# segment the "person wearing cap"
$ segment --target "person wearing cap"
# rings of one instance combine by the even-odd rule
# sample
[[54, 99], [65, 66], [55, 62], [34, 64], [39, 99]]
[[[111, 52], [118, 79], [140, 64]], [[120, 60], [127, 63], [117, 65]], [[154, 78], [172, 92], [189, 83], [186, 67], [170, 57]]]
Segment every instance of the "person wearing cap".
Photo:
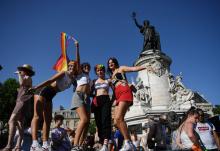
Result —
[[41, 150], [41, 146], [40, 146], [38, 141], [37, 140], [37, 133], [38, 129], [39, 121], [42, 117], [43, 121], [43, 135], [42, 133], [43, 144], [42, 148], [44, 151], [48, 151], [49, 149], [49, 142], [48, 140], [49, 136], [50, 126], [52, 118], [52, 100], [57, 93], [65, 90], [71, 87], [78, 73], [78, 69], [79, 67], [78, 63], [79, 53], [79, 45], [77, 41], [75, 44], [77, 49], [76, 50], [76, 61], [71, 61], [68, 63], [68, 67], [67, 71], [63, 71], [59, 72], [53, 76], [48, 80], [47, 80], [29, 90], [35, 92], [34, 99], [34, 114], [31, 125], [32, 133], [32, 145], [30, 150], [32, 151]]
[[32, 87], [32, 78], [31, 78], [35, 73], [33, 70], [32, 66], [28, 65], [29, 64], [25, 64], [22, 66], [17, 67], [18, 70], [15, 73], [18, 75], [19, 83], [20, 86], [18, 90], [18, 96], [17, 94], [16, 104], [14, 109], [11, 115], [8, 124], [9, 122], [9, 131], [8, 142], [6, 146], [3, 150], [4, 151], [8, 151], [12, 150], [13, 146], [13, 142], [16, 130], [16, 126], [17, 127], [18, 133], [18, 137], [17, 142], [15, 146], [14, 150], [21, 150], [21, 144], [23, 139], [24, 127], [23, 128], [24, 120], [24, 115], [27, 109], [27, 102], [31, 100], [33, 96], [32, 94], [28, 93], [28, 89]]

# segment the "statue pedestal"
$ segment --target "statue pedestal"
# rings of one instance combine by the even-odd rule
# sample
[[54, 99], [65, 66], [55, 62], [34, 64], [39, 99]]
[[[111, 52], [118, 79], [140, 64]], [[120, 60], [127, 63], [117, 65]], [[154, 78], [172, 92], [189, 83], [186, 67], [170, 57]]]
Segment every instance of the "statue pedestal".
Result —
[[[152, 31], [154, 30], [153, 26], [144, 26], [141, 31], [144, 35], [144, 45], [143, 50], [140, 54], [138, 59], [135, 61], [134, 66], [145, 66], [153, 70], [145, 70], [139, 71], [136, 80], [137, 83], [135, 85], [137, 91], [134, 95], [134, 101], [133, 106], [131, 106], [125, 116], [125, 119], [127, 123], [129, 130], [135, 130], [137, 134], [142, 134], [142, 126], [148, 122], [148, 116], [150, 120], [153, 116], [153, 119], [158, 120], [161, 114], [167, 114], [170, 118], [168, 122], [173, 125], [178, 125], [178, 120], [190, 107], [198, 104], [196, 100], [192, 103], [192, 99], [199, 98], [200, 101], [203, 100], [198, 97], [193, 98], [194, 94], [190, 89], [187, 89], [181, 81], [181, 78], [174, 77], [170, 72], [170, 66], [172, 62], [171, 58], [161, 51], [159, 33]], [[154, 33], [154, 35], [149, 34], [150, 28], [152, 33]], [[143, 28], [149, 29], [144, 31]], [[199, 105], [204, 106], [204, 103]], [[135, 17], [135, 24], [137, 24]], [[207, 108], [210, 106], [208, 103]]]
[[135, 66], [146, 66], [150, 67], [155, 71], [153, 72], [148, 72], [147, 70], [143, 70], [138, 72], [137, 81], [142, 81], [144, 87], [148, 87], [149, 89], [148, 94], [151, 98], [150, 107], [151, 110], [168, 110], [168, 107], [170, 103], [171, 97], [170, 93], [169, 92], [170, 85], [169, 84], [169, 79], [168, 75], [170, 67], [171, 61], [171, 59], [159, 50], [149, 50], [141, 53], [139, 59], [135, 62]]

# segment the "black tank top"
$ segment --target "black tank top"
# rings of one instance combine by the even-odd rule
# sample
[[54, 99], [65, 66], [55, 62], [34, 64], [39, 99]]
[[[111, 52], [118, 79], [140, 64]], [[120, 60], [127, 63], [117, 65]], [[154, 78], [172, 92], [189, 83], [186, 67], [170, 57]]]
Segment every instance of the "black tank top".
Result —
[[112, 84], [115, 86], [117, 82], [121, 81], [122, 80], [126, 80], [127, 82], [127, 79], [125, 73], [121, 73], [117, 72], [114, 76], [112, 80]]

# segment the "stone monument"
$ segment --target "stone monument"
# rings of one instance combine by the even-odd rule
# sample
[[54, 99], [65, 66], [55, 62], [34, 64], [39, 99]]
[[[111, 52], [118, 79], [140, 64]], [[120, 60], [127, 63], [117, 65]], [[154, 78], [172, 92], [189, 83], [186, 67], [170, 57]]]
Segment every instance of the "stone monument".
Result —
[[[178, 114], [182, 114], [192, 106], [196, 106], [194, 92], [191, 90], [185, 87], [182, 81], [183, 76], [181, 74], [175, 77], [170, 71], [170, 66], [172, 62], [171, 58], [162, 52], [160, 42], [160, 37], [154, 26], [150, 25], [150, 22], [146, 19], [142, 25], [139, 24], [136, 18], [136, 13], [132, 13], [132, 17], [136, 26], [139, 28], [140, 32], [144, 37], [143, 47], [139, 56], [137, 60], [135, 61], [134, 66], [146, 66], [153, 69], [151, 71], [143, 70], [138, 72], [138, 74], [136, 78], [136, 82], [132, 83], [134, 84], [137, 90], [134, 94], [134, 101], [133, 105], [126, 114], [125, 119], [128, 125], [129, 129], [136, 129], [140, 134], [143, 124], [147, 122], [147, 117], [149, 116], [157, 118], [161, 114], [167, 114], [171, 112], [174, 112]], [[211, 104], [207, 102], [206, 105], [210, 106], [205, 109], [211, 110]]]

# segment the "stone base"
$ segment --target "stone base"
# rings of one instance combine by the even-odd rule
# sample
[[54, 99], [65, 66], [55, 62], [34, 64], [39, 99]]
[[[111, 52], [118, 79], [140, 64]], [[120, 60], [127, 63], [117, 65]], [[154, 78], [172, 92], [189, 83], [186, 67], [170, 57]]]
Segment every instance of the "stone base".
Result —
[[167, 106], [152, 106], [152, 108], [150, 109], [159, 111], [163, 110], [161, 111], [165, 110], [163, 111], [168, 111], [167, 107], [168, 108]]

